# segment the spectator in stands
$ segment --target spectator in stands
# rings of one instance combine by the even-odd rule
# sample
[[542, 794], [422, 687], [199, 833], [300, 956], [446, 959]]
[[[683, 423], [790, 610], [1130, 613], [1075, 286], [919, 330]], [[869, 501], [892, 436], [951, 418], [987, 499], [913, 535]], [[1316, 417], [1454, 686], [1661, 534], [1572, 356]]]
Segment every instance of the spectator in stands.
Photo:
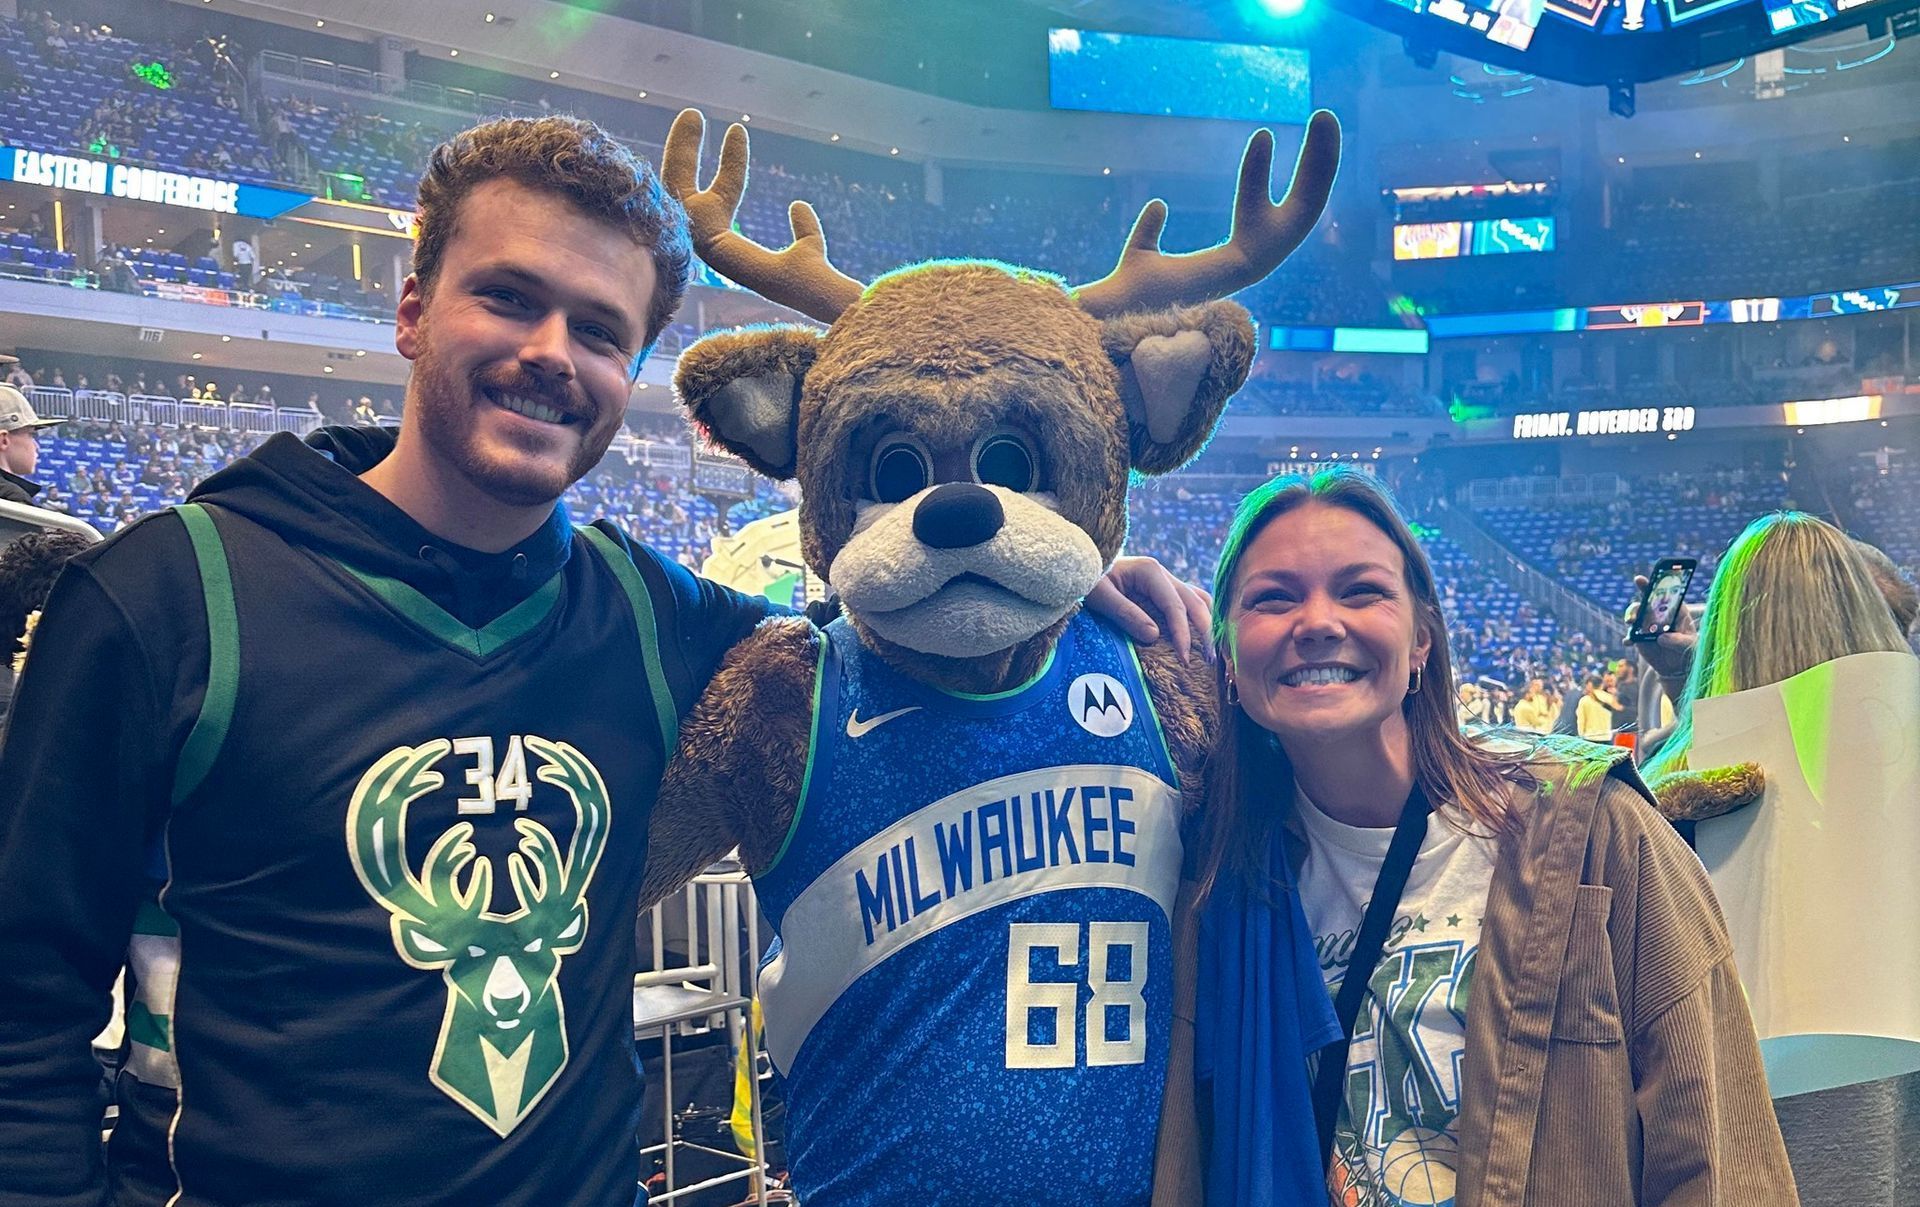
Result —
[[1577, 735], [1589, 741], [1610, 742], [1615, 726], [1615, 718], [1621, 707], [1614, 692], [1615, 678], [1611, 672], [1587, 675], [1583, 692], [1576, 706], [1575, 720]]
[[1458, 686], [1455, 710], [1457, 723], [1464, 728], [1470, 726], [1485, 726], [1488, 722], [1488, 702], [1484, 692], [1476, 683], [1464, 682]]
[[1547, 693], [1544, 679], [1536, 676], [1528, 680], [1526, 692], [1515, 705], [1513, 711], [1513, 723], [1515, 727], [1527, 731], [1542, 734], [1552, 732], [1556, 709]]
[[19, 363], [18, 358], [10, 357], [0, 357], [0, 366], [6, 369], [5, 384], [23, 392], [29, 391], [36, 386], [31, 374]]
[[[1644, 787], [1618, 753], [1576, 742], [1547, 742], [1509, 753], [1468, 740], [1455, 723], [1446, 627], [1427, 557], [1381, 487], [1365, 474], [1341, 469], [1267, 484], [1240, 505], [1215, 579], [1214, 632], [1225, 715], [1214, 750], [1196, 860], [1203, 913], [1197, 928], [1185, 910], [1176, 931], [1177, 981], [1198, 973], [1194, 1032], [1176, 1028], [1176, 1046], [1199, 1037], [1197, 1094], [1211, 1118], [1207, 1203], [1239, 1203], [1255, 1184], [1275, 1203], [1326, 1202], [1321, 1156], [1330, 1141], [1335, 1202], [1399, 1201], [1401, 1187], [1465, 1202], [1671, 1204], [1697, 1191], [1781, 1207], [1795, 1202], [1747, 1007], [1703, 868], [1648, 804]], [[1195, 1115], [1171, 1096], [1162, 1153], [1197, 1149]], [[1328, 1040], [1311, 1103], [1295, 1075], [1309, 1047]], [[1343, 1018], [1297, 980], [1319, 974], [1339, 996]], [[1383, 935], [1385, 950], [1356, 951], [1360, 933]], [[1533, 942], [1550, 918], [1559, 942]], [[1514, 1035], [1533, 1036], [1524, 1055], [1513, 1052]], [[1303, 1121], [1316, 1113], [1323, 1129], [1317, 1141]]]
[[1618, 706], [1611, 727], [1618, 732], [1634, 732], [1637, 728], [1640, 687], [1636, 658], [1623, 658], [1612, 663], [1612, 671], [1615, 681], [1609, 691]]
[[21, 390], [0, 386], [0, 501], [32, 504], [43, 488], [30, 478], [37, 468], [39, 433], [61, 424], [61, 419], [40, 419]]
[[69, 558], [93, 542], [82, 534], [49, 529], [28, 533], [0, 547], [0, 734], [4, 733], [13, 695], [16, 667], [23, 653], [30, 620], [42, 607], [55, 577]]
[[[1775, 803], [1762, 797], [1769, 775], [1821, 786], [1836, 750], [1827, 735], [1875, 732], [1910, 740], [1915, 719], [1904, 715], [1920, 686], [1920, 670], [1906, 657], [1897, 662], [1905, 677], [1874, 699], [1832, 692], [1825, 716], [1799, 726], [1780, 749], [1752, 751], [1744, 767], [1700, 767], [1693, 756], [1695, 710], [1723, 696], [1761, 689], [1854, 654], [1909, 654], [1909, 646], [1856, 543], [1822, 519], [1792, 511], [1767, 514], [1752, 522], [1727, 550], [1707, 598], [1672, 734], [1645, 766], [1665, 811], [1683, 824], [1745, 806], [1764, 809]], [[1779, 1111], [1805, 1207], [1905, 1203], [1895, 1188], [1911, 1185], [1920, 1074], [1889, 1075], [1884, 1056], [1855, 1061], [1852, 1082], [1781, 1100]], [[1832, 848], [1817, 853], [1810, 844], [1841, 841], [1849, 875], [1868, 886], [1910, 878], [1911, 850], [1888, 849], [1884, 861], [1858, 855], [1858, 819], [1908, 813], [1915, 802], [1904, 794], [1837, 800], [1820, 793], [1833, 816], [1778, 832], [1795, 836], [1792, 852], [1834, 863]], [[1764, 932], [1786, 940], [1783, 921], [1799, 917], [1806, 903], [1771, 899], [1774, 879], [1736, 879], [1722, 893], [1736, 940], [1764, 945]], [[1787, 940], [1770, 966], [1791, 976], [1804, 940]], [[1827, 992], [1825, 974], [1803, 992]], [[1755, 841], [1767, 828], [1756, 824], [1741, 841]]]
[[234, 274], [241, 289], [250, 290], [254, 287], [257, 262], [257, 253], [253, 242], [245, 237], [236, 237], [231, 244], [230, 259], [231, 270]]
[[1798, 511], [1774, 512], [1754, 520], [1728, 548], [1710, 590], [1694, 643], [1681, 647], [1688, 670], [1671, 737], [1645, 762], [1649, 779], [1687, 769], [1692, 735], [1692, 702], [1775, 683], [1840, 656], [1871, 651], [1910, 652], [1904, 633], [1897, 627], [1894, 610], [1855, 543], [1827, 522]]
[[[577, 1207], [628, 1207], [638, 1179], [629, 979], [648, 818], [674, 730], [727, 651], [774, 609], [698, 578], [616, 529], [576, 532], [558, 498], [600, 460], [621, 425], [634, 376], [686, 290], [692, 256], [683, 213], [644, 165], [590, 122], [491, 121], [436, 149], [420, 192], [420, 233], [397, 319], [397, 345], [414, 365], [402, 431], [331, 431], [310, 446], [280, 434], [197, 491], [214, 508], [157, 516], [80, 557], [55, 585], [0, 760], [0, 1097], [0, 1202], [105, 1201], [90, 1039], [136, 920], [130, 982], [152, 1025], [130, 1060], [109, 1153], [115, 1202], [152, 1205], [182, 1198], [177, 1171], [192, 1170], [195, 1198], [334, 1204], [376, 1197], [492, 1203], [559, 1195]], [[454, 807], [485, 746], [501, 771], [483, 817]], [[193, 1053], [196, 1104], [182, 1127], [174, 1050]], [[419, 834], [437, 824], [444, 834], [422, 872], [402, 823]], [[176, 975], [190, 980], [204, 1010], [170, 1011]], [[339, 670], [332, 691], [312, 690], [313, 650]], [[507, 916], [487, 911], [487, 883], [523, 907]], [[405, 1126], [364, 1111], [370, 1101], [404, 1105]], [[524, 1041], [507, 1052], [493, 1038], [524, 1021]]]

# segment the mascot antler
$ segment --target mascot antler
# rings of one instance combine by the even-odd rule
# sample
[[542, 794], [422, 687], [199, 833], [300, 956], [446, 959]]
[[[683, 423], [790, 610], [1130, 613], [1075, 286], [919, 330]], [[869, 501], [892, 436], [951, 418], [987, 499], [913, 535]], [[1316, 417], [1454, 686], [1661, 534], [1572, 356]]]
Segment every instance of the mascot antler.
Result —
[[1083, 308], [1098, 318], [1132, 311], [1165, 308], [1222, 298], [1261, 281], [1303, 242], [1325, 208], [1338, 167], [1341, 141], [1339, 123], [1331, 112], [1320, 109], [1310, 119], [1287, 194], [1277, 206], [1270, 201], [1270, 176], [1274, 147], [1274, 134], [1262, 128], [1253, 134], [1244, 153], [1235, 196], [1233, 222], [1228, 240], [1211, 248], [1185, 254], [1166, 254], [1158, 246], [1168, 213], [1165, 201], [1153, 199], [1142, 209], [1112, 274], [1074, 290]]
[[[1169, 212], [1163, 200], [1149, 201], [1137, 219], [1113, 273], [1073, 291], [1084, 310], [1097, 317], [1190, 304], [1224, 297], [1261, 281], [1303, 242], [1325, 208], [1337, 171], [1341, 140], [1339, 123], [1332, 113], [1321, 109], [1310, 118], [1286, 197], [1277, 205], [1269, 200], [1274, 134], [1262, 128], [1251, 137], [1241, 162], [1230, 237], [1223, 243], [1193, 253], [1167, 254], [1158, 245]], [[819, 217], [807, 202], [795, 200], [788, 209], [793, 242], [777, 253], [732, 229], [748, 180], [749, 132], [737, 122], [727, 129], [713, 183], [704, 190], [697, 185], [706, 125], [700, 111], [690, 108], [677, 115], [664, 146], [660, 176], [666, 188], [687, 209], [695, 248], [703, 261], [736, 283], [822, 322], [832, 323], [859, 298], [866, 286], [830, 265]]]
[[793, 242], [777, 253], [732, 229], [747, 184], [749, 151], [747, 129], [736, 122], [725, 132], [716, 174], [709, 188], [699, 189], [698, 178], [704, 143], [705, 119], [697, 109], [687, 108], [672, 123], [663, 151], [660, 176], [668, 192], [686, 208], [696, 252], [704, 262], [731, 280], [767, 299], [829, 324], [858, 299], [866, 286], [836, 269], [828, 260], [824, 235], [817, 214], [807, 202], [794, 200], [788, 209]]

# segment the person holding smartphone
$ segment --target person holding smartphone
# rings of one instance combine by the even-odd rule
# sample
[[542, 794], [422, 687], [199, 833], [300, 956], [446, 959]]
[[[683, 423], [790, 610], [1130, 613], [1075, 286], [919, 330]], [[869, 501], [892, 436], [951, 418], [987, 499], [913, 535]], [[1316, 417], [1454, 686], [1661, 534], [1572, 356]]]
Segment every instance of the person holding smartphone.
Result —
[[[1783, 1207], [1798, 1203], [1725, 931], [1701, 865], [1654, 810], [1624, 751], [1546, 735], [1524, 743], [1459, 731], [1443, 614], [1426, 557], [1382, 486], [1345, 468], [1271, 481], [1240, 504], [1216, 573], [1213, 628], [1223, 709], [1190, 897], [1205, 902], [1176, 933], [1178, 1018], [1194, 1017], [1193, 1031], [1175, 1028], [1173, 1069], [1194, 1068], [1194, 1104], [1170, 1099], [1161, 1137], [1162, 1177], [1171, 1188], [1184, 1153], [1210, 1205], [1447, 1203], [1532, 1207], [1576, 1203], [1625, 1207], [1717, 1203]], [[1310, 1091], [1287, 1071], [1317, 1048]], [[1318, 974], [1334, 999], [1334, 1018], [1302, 979]], [[1300, 935], [1318, 964], [1297, 970]]]

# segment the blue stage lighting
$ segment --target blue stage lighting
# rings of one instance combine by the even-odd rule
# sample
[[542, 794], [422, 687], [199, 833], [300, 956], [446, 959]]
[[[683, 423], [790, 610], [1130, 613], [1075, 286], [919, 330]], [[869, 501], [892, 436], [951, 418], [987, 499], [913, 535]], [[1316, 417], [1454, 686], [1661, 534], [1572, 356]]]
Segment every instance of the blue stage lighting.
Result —
[[1257, 0], [1258, 7], [1263, 14], [1271, 18], [1281, 20], [1290, 19], [1301, 14], [1307, 6], [1307, 0]]

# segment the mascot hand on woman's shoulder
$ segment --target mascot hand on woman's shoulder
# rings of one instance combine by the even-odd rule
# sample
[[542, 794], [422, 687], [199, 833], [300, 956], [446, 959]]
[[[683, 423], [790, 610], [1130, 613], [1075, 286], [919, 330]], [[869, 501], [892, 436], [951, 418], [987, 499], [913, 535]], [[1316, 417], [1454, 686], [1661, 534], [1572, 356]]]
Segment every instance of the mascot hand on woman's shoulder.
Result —
[[799, 481], [804, 559], [838, 593], [845, 615], [822, 631], [800, 618], [770, 621], [734, 650], [684, 724], [653, 815], [646, 898], [656, 900], [737, 846], [779, 942], [759, 980], [769, 1054], [787, 1083], [789, 1160], [802, 1200], [850, 1204], [920, 1202], [1145, 1203], [1171, 1026], [1170, 920], [1181, 876], [1181, 805], [1201, 799], [1198, 771], [1216, 716], [1210, 671], [1159, 648], [1139, 648], [1079, 606], [1123, 545], [1130, 474], [1167, 474], [1199, 452], [1252, 364], [1255, 331], [1245, 309], [1219, 298], [1263, 279], [1305, 237], [1324, 206], [1338, 158], [1338, 123], [1316, 114], [1285, 201], [1269, 201], [1272, 135], [1256, 133], [1243, 160], [1231, 239], [1190, 256], [1159, 252], [1165, 205], [1149, 203], [1111, 276], [1079, 289], [1046, 274], [983, 259], [915, 264], [864, 286], [831, 267], [813, 210], [794, 202], [792, 247], [772, 253], [731, 228], [746, 182], [746, 130], [729, 129], [713, 186], [696, 187], [704, 123], [689, 109], [673, 125], [661, 176], [689, 212], [699, 255], [725, 276], [830, 326], [777, 325], [713, 334], [683, 354], [675, 383], [695, 425], [769, 478]]

